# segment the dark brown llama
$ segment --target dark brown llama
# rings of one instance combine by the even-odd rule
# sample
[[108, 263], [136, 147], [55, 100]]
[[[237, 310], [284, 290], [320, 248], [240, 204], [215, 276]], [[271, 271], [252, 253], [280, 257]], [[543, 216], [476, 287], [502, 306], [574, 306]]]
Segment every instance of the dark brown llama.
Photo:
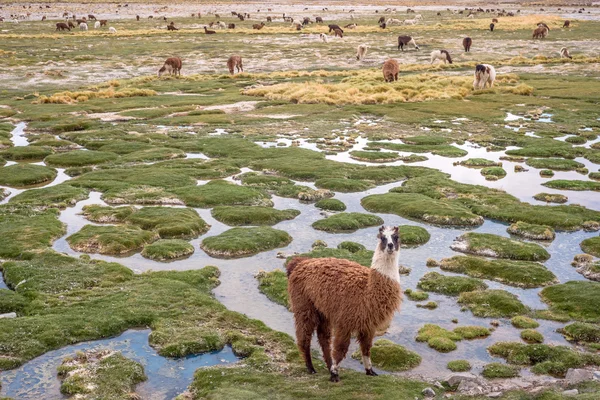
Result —
[[472, 43], [472, 39], [469, 37], [465, 37], [467, 38], [464, 38], [462, 43], [464, 48], [465, 52], [470, 52], [470, 50]]
[[398, 79], [399, 69], [399, 65], [397, 61], [393, 59], [388, 59], [388, 60], [384, 62], [382, 70], [385, 82], [390, 82], [397, 81]]
[[159, 69], [158, 74], [159, 78], [163, 73], [167, 73], [170, 75], [181, 75], [180, 71], [182, 67], [182, 62], [181, 58], [177, 57], [169, 57], [165, 62], [163, 66]]
[[227, 64], [227, 66], [231, 75], [235, 74], [234, 73], [234, 69], [237, 69], [237, 72], [243, 72], [243, 67], [242, 58], [238, 55], [233, 55], [228, 59]]
[[71, 29], [66, 23], [62, 23], [56, 23], [56, 30], [58, 31], [62, 31], [66, 30], [70, 31]]
[[210, 30], [208, 30], [205, 26], [204, 28], [205, 34], [216, 34], [216, 31]]

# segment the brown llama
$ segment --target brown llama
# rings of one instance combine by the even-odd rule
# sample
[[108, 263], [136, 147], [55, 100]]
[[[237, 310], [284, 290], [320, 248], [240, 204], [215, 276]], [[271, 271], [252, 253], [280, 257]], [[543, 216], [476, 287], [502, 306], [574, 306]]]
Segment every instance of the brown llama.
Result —
[[470, 52], [470, 50], [472, 43], [472, 39], [469, 37], [465, 37], [462, 42], [465, 52]]
[[535, 39], [543, 39], [547, 36], [548, 32], [548, 29], [544, 26], [538, 26], [533, 32], [532, 38]]
[[493, 23], [492, 22], [489, 26], [490, 31], [493, 32], [495, 27], [495, 24]]
[[567, 48], [566, 47], [562, 47], [560, 50], [561, 59], [562, 58], [567, 58], [572, 59], [572, 55], [571, 57], [570, 54]]
[[315, 19], [316, 23], [322, 23], [324, 22], [322, 18], [323, 17], [316, 17]]
[[205, 26], [204, 28], [205, 34], [216, 34], [216, 31], [212, 30], [208, 30]]
[[71, 29], [66, 23], [62, 23], [56, 23], [56, 30], [58, 31], [62, 31], [66, 30], [70, 31]]
[[410, 44], [414, 46], [416, 50], [420, 49], [413, 38], [410, 36], [400, 35], [402, 36], [398, 36], [398, 49], [403, 51], [404, 46], [408, 46], [408, 44]]
[[174, 23], [170, 23], [172, 24], [167, 25], [167, 30], [170, 31], [178, 31], [179, 29], [174, 26]]
[[228, 29], [235, 29], [236, 26], [235, 23], [229, 23], [227, 26]]
[[100, 21], [100, 26], [107, 26], [107, 20], [100, 20], [99, 23]]
[[265, 25], [264, 21], [259, 24], [253, 24], [253, 29], [259, 30], [262, 29]]
[[89, 21], [90, 20], [96, 20], [96, 17], [94, 15], [90, 14], [88, 16]]
[[234, 69], [237, 69], [237, 72], [243, 72], [243, 67], [242, 58], [238, 55], [233, 55], [228, 59], [227, 64], [227, 66], [231, 75], [235, 74], [234, 73]]
[[388, 59], [388, 60], [384, 62], [382, 70], [385, 82], [390, 82], [397, 81], [398, 79], [399, 69], [399, 65], [397, 61], [393, 59]]
[[140, 16], [138, 15], [136, 15], [136, 20], [139, 21], [140, 21]]
[[158, 77], [162, 76], [163, 73], [167, 73], [170, 75], [181, 75], [180, 71], [182, 66], [182, 62], [181, 58], [177, 57], [170, 57], [165, 62], [163, 66], [159, 69], [158, 73]]
[[497, 18], [493, 18], [492, 21], [492, 23], [498, 23], [498, 19]]
[[343, 38], [343, 30], [341, 29], [334, 29], [334, 37], [338, 37]]
[[569, 28], [570, 26], [570, 20], [566, 20], [563, 25], [562, 28]]
[[[295, 321], [297, 344], [310, 374], [316, 373], [312, 362], [310, 348], [312, 335], [316, 329], [319, 343], [322, 349], [325, 362], [330, 373], [330, 381], [339, 382], [339, 367], [348, 350], [352, 335], [356, 334], [361, 349], [363, 364], [367, 375], [372, 376], [378, 375], [373, 370], [370, 355], [371, 349], [376, 332], [389, 326], [394, 313], [399, 310], [402, 299], [398, 266], [399, 237], [397, 227], [380, 227], [378, 237], [378, 244], [373, 257], [371, 268], [344, 259], [328, 258], [309, 259], [302, 257], [293, 258], [286, 266], [288, 278], [288, 293]], [[331, 343], [332, 331], [335, 335], [332, 352]]]
[[328, 24], [329, 32], [330, 33], [336, 29], [338, 29], [342, 31], [343, 34], [343, 30], [342, 30], [339, 25], [335, 24], [330, 24], [329, 26]]

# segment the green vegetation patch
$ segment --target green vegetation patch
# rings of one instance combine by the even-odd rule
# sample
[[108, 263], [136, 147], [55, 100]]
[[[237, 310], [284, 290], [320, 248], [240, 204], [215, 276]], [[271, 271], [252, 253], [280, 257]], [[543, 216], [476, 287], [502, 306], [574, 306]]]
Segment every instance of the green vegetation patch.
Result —
[[554, 240], [556, 235], [554, 230], [550, 227], [544, 225], [530, 224], [520, 221], [510, 225], [507, 229], [508, 233], [528, 239], [535, 240], [541, 240], [550, 241]]
[[18, 188], [49, 182], [55, 179], [57, 173], [54, 169], [43, 166], [32, 164], [16, 164], [6, 167], [0, 168], [0, 185]]
[[363, 192], [375, 186], [370, 183], [361, 180], [340, 178], [323, 178], [315, 180], [315, 186], [322, 189], [326, 189], [337, 192], [342, 192], [346, 193], [351, 192]]
[[545, 249], [539, 245], [534, 243], [528, 243], [515, 240], [492, 234], [488, 234], [472, 232], [468, 232], [457, 238], [451, 246], [453, 250], [470, 254], [489, 257], [503, 258], [515, 260], [532, 261], [544, 261], [550, 258], [550, 254]]
[[591, 181], [573, 180], [552, 180], [543, 183], [542, 185], [549, 188], [562, 190], [581, 191], [600, 191], [600, 182]]
[[539, 174], [540, 174], [541, 177], [552, 177], [554, 176], [554, 172], [551, 170], [543, 169], [545, 170], [540, 170]]
[[150, 162], [174, 159], [177, 158], [185, 158], [186, 155], [184, 151], [178, 149], [159, 147], [152, 147], [154, 148], [145, 149], [123, 155], [119, 160], [119, 162], [127, 163], [146, 162]]
[[107, 226], [85, 225], [80, 231], [70, 236], [66, 239], [72, 249], [76, 251], [88, 253], [97, 253], [111, 255], [120, 255], [129, 253], [140, 249], [145, 245], [153, 242], [159, 239], [159, 235], [154, 232], [146, 231], [134, 226], [123, 225], [117, 226]]
[[541, 299], [548, 304], [551, 311], [557, 314], [567, 315], [571, 318], [579, 321], [588, 322], [600, 322], [600, 309], [597, 304], [600, 304], [600, 283], [596, 282], [580, 281], [571, 281], [566, 283], [551, 286], [543, 289], [540, 293]]
[[479, 168], [488, 167], [501, 166], [502, 164], [494, 161], [482, 158], [469, 158], [469, 159], [459, 162], [460, 165], [468, 167]]
[[168, 261], [176, 259], [180, 259], [188, 257], [194, 253], [194, 246], [184, 240], [178, 239], [161, 239], [145, 246], [141, 254], [143, 257], [157, 261]]
[[526, 329], [521, 331], [520, 335], [521, 339], [525, 341], [527, 343], [543, 343], [544, 339], [543, 335], [539, 332], [533, 329]]
[[517, 296], [503, 290], [495, 290], [487, 289], [487, 290], [467, 292], [461, 293], [458, 299], [458, 303], [462, 304], [471, 310], [475, 316], [482, 317], [500, 318], [505, 317], [511, 317], [525, 313], [529, 310], [527, 307], [521, 303]]
[[597, 257], [600, 257], [600, 236], [596, 236], [598, 237], [594, 237], [583, 240], [580, 244], [580, 248], [586, 253], [590, 254]]
[[500, 363], [487, 363], [483, 368], [482, 375], [488, 379], [501, 378], [511, 378], [519, 376], [519, 368], [517, 367]]
[[99, 223], [119, 223], [124, 222], [124, 220], [137, 210], [133, 207], [129, 206], [121, 207], [117, 207], [103, 206], [95, 204], [83, 206], [82, 213], [89, 221]]
[[338, 213], [324, 219], [318, 220], [311, 225], [315, 229], [333, 233], [343, 233], [354, 232], [359, 229], [375, 226], [383, 224], [383, 219], [376, 215], [352, 212], [354, 213]]
[[252, 206], [219, 206], [212, 209], [211, 214], [217, 220], [228, 225], [233, 226], [260, 225], [274, 225], [286, 220], [291, 220], [300, 214], [300, 211], [294, 209], [278, 210], [270, 207]]
[[428, 299], [430, 295], [426, 292], [415, 290], [409, 289], [405, 289], [404, 293], [407, 297], [409, 299], [413, 301], [423, 301]]
[[362, 244], [350, 241], [345, 241], [338, 244], [337, 249], [350, 251], [348, 252], [352, 253], [356, 253], [362, 251], [366, 251], [366, 247]]
[[511, 324], [515, 327], [519, 329], [534, 329], [538, 327], [539, 327], [539, 323], [533, 319], [525, 316], [516, 316], [511, 319]]
[[276, 270], [268, 272], [261, 271], [254, 277], [258, 280], [259, 286], [259, 291], [267, 296], [268, 299], [289, 309], [290, 307], [288, 296], [288, 280], [285, 272], [281, 270]]
[[371, 266], [373, 256], [374, 252], [369, 250], [364, 249], [357, 250], [353, 247], [350, 252], [348, 245], [341, 248], [335, 248], [317, 247], [309, 252], [300, 254], [299, 257], [318, 258], [337, 258], [344, 259], [355, 262], [367, 267]]
[[442, 270], [458, 273], [463, 273], [476, 278], [489, 279], [513, 286], [528, 288], [538, 287], [558, 283], [556, 276], [542, 264], [533, 262], [504, 260], [490, 260], [483, 258], [468, 256], [453, 256], [455, 257], [443, 259], [440, 266]]
[[103, 164], [117, 159], [117, 154], [109, 152], [105, 152], [89, 150], [76, 150], [68, 152], [50, 155], [44, 159], [47, 165], [58, 167], [74, 167]]
[[564, 195], [560, 194], [547, 193], [543, 192], [537, 194], [533, 196], [535, 200], [542, 201], [549, 203], [553, 203], [562, 204], [567, 202], [568, 201], [568, 197]]
[[493, 181], [498, 180], [506, 176], [506, 171], [501, 167], [485, 167], [480, 170], [481, 175], [483, 175], [487, 181], [488, 180]]
[[564, 335], [567, 340], [574, 341], [578, 343], [600, 343], [600, 326], [594, 324], [578, 322], [574, 322], [557, 331]]
[[424, 195], [408, 193], [389, 193], [378, 195], [370, 195], [361, 200], [362, 207], [371, 212], [395, 214], [405, 218], [415, 219], [438, 225], [461, 226], [478, 226], [483, 224], [483, 218], [474, 214], [465, 207], [442, 200], [433, 199]]
[[20, 146], [16, 147], [13, 147], [0, 151], [0, 155], [3, 159], [7, 160], [16, 161], [40, 161], [44, 159], [48, 156], [52, 154], [52, 150], [48, 147], [34, 146]]
[[127, 217], [126, 222], [146, 230], [156, 231], [162, 239], [170, 239], [175, 238], [184, 239], [195, 238], [207, 232], [210, 227], [198, 214], [195, 210], [188, 208], [156, 207], [143, 207]]
[[44, 188], [27, 190], [17, 195], [10, 199], [9, 204], [24, 205], [35, 207], [39, 207], [48, 208], [46, 207], [64, 208], [75, 205], [77, 202], [88, 198], [89, 190], [82, 188], [74, 187], [68, 184], [60, 184], [58, 185]]
[[430, 235], [428, 231], [424, 228], [418, 226], [404, 225], [400, 225], [398, 231], [401, 245], [406, 246], [418, 246], [422, 245], [426, 243], [430, 240]]
[[[373, 343], [371, 350], [371, 360], [373, 365], [386, 371], [395, 372], [406, 371], [417, 367], [421, 362], [421, 357], [416, 353], [409, 350], [404, 347], [386, 339], [379, 339]], [[358, 360], [362, 360], [362, 356], [360, 350], [358, 350], [351, 356]]]
[[471, 370], [472, 367], [470, 363], [466, 360], [454, 360], [447, 363], [447, 368], [453, 372], [465, 372]]
[[208, 237], [203, 240], [200, 247], [211, 256], [221, 258], [232, 258], [247, 257], [265, 251], [287, 246], [292, 241], [292, 237], [285, 231], [277, 230], [270, 227], [254, 227], [250, 228], [233, 228], [222, 233], [216, 236]]
[[316, 207], [323, 210], [330, 211], [345, 211], [346, 209], [346, 205], [341, 201], [337, 199], [321, 199], [315, 203], [315, 207]]
[[544, 169], [559, 171], [567, 171], [574, 170], [585, 167], [585, 165], [579, 162], [573, 160], [558, 158], [528, 158], [525, 163], [533, 168]]
[[[430, 153], [445, 157], [453, 157], [451, 158], [467, 156], [468, 152], [457, 147], [447, 144], [434, 144], [430, 142], [420, 143], [414, 142], [416, 144], [403, 144], [384, 142], [370, 142], [369, 147], [374, 149], [378, 148], [382, 148], [396, 151], [416, 153]], [[409, 143], [414, 137], [412, 138], [405, 138], [404, 140]]]
[[234, 184], [224, 181], [212, 181], [204, 185], [198, 186], [191, 186], [173, 189], [172, 192], [176, 195], [187, 205], [191, 207], [210, 208], [217, 206], [250, 205], [272, 205], [267, 194], [260, 190], [249, 187]]
[[416, 337], [416, 341], [421, 342], [427, 342], [429, 346], [441, 352], [447, 352], [455, 350], [457, 347], [455, 342], [465, 339], [471, 339], [484, 338], [490, 335], [492, 333], [487, 328], [479, 326], [468, 326], [458, 327], [451, 331], [434, 324], [427, 324], [420, 328]]
[[486, 289], [487, 285], [481, 280], [473, 278], [456, 276], [448, 276], [440, 274], [436, 272], [429, 272], [422, 277], [417, 286], [422, 290], [434, 292], [452, 296], [456, 296], [464, 292], [469, 292]]
[[372, 151], [352, 151], [349, 153], [351, 158], [357, 160], [361, 161], [374, 162], [391, 162], [400, 160], [402, 158], [399, 154], [394, 152]]

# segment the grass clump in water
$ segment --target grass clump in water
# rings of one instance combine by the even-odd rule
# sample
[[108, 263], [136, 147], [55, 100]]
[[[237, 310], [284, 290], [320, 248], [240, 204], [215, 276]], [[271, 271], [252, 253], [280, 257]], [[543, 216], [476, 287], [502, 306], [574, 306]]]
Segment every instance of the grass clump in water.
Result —
[[44, 166], [32, 164], [17, 164], [6, 167], [0, 168], [0, 185], [18, 188], [49, 182], [55, 179], [57, 174], [56, 170]]
[[111, 255], [120, 255], [129, 253], [141, 249], [145, 245], [156, 241], [160, 236], [156, 233], [143, 230], [137, 227], [124, 225], [118, 226], [104, 226], [86, 225], [78, 232], [70, 236], [66, 239], [72, 249], [76, 251], [88, 253], [97, 253]]
[[549, 188], [562, 190], [581, 191], [600, 191], [600, 182], [589, 181], [575, 180], [552, 180], [541, 184]]
[[596, 236], [598, 237], [594, 237], [583, 240], [580, 244], [581, 249], [586, 253], [590, 254], [597, 257], [600, 257], [600, 236]]
[[250, 205], [270, 205], [272, 204], [267, 195], [260, 190], [252, 188], [229, 183], [225, 181], [211, 181], [205, 185], [199, 186], [192, 186], [172, 189], [172, 193], [176, 195], [187, 205], [191, 207], [208, 208], [217, 206]]
[[537, 194], [533, 196], [535, 200], [542, 201], [549, 203], [553, 203], [562, 204], [567, 202], [568, 201], [568, 197], [564, 195], [560, 194], [545, 193], [543, 192]]
[[480, 173], [484, 176], [486, 180], [493, 181], [498, 180], [506, 176], [506, 171], [501, 167], [486, 167], [481, 169]]
[[458, 276], [448, 276], [440, 274], [436, 272], [429, 272], [422, 277], [417, 286], [419, 288], [426, 291], [429, 291], [452, 296], [456, 296], [464, 292], [469, 292], [486, 289], [487, 285], [482, 281], [478, 279]]
[[519, 376], [519, 368], [517, 367], [500, 363], [489, 363], [484, 366], [482, 373], [483, 376], [489, 379], [500, 378], [511, 378]]
[[533, 329], [526, 329], [521, 331], [520, 336], [526, 343], [543, 343], [544, 339], [543, 335], [539, 332]]
[[19, 146], [17, 147], [13, 147], [0, 151], [0, 155], [3, 159], [11, 161], [40, 161], [52, 154], [52, 150], [50, 148], [38, 146]]
[[538, 327], [539, 327], [539, 323], [533, 319], [525, 316], [516, 316], [511, 319], [511, 324], [515, 327], [519, 329], [534, 329]]
[[447, 367], [447, 368], [453, 372], [465, 372], [471, 370], [472, 367], [470, 363], [466, 360], [455, 360], [448, 362]]
[[[406, 349], [404, 347], [386, 339], [379, 339], [373, 343], [371, 350], [371, 360], [374, 366], [390, 372], [397, 372], [410, 370], [418, 366], [421, 362], [421, 357], [416, 353]], [[354, 359], [361, 360], [362, 356], [360, 350], [357, 350], [352, 356]]]
[[292, 241], [292, 237], [285, 231], [277, 230], [270, 227], [253, 227], [251, 228], [233, 228], [222, 233], [216, 236], [208, 237], [203, 240], [200, 246], [206, 253], [213, 257], [222, 258], [232, 258], [247, 257], [265, 251], [287, 246]]
[[75, 205], [77, 201], [87, 199], [89, 191], [84, 188], [77, 188], [67, 184], [58, 185], [44, 188], [27, 190], [17, 195], [10, 199], [9, 204], [20, 205], [25, 205], [33, 207], [50, 208], [50, 207], [63, 209], [64, 208]]
[[428, 231], [424, 228], [418, 226], [404, 225], [398, 226], [399, 230], [400, 244], [404, 246], [418, 246], [422, 245], [426, 243], [430, 240], [430, 235]]
[[179, 158], [185, 158], [185, 152], [179, 149], [156, 147], [152, 147], [154, 148], [145, 149], [134, 152], [129, 153], [120, 157], [119, 162], [124, 163], [131, 163], [150, 162], [174, 159]]
[[167, 261], [189, 257], [194, 253], [194, 246], [184, 240], [178, 239], [161, 239], [153, 243], [146, 245], [142, 251], [141, 255], [146, 258], [157, 261]]
[[[434, 144], [426, 143], [404, 144], [385, 142], [370, 142], [368, 147], [375, 149], [379, 149], [381, 148], [395, 151], [417, 153], [429, 153], [440, 156], [453, 158], [466, 156], [468, 152], [457, 147], [447, 144]], [[406, 158], [409, 161], [422, 161], [422, 159], [417, 159], [413, 155]], [[407, 138], [411, 140], [415, 138]], [[405, 139], [405, 143], [409, 140]]]
[[265, 295], [270, 300], [289, 309], [290, 307], [288, 296], [288, 280], [285, 272], [281, 270], [276, 270], [268, 272], [261, 271], [254, 277], [258, 280], [259, 286], [259, 291]]
[[322, 189], [326, 189], [337, 192], [349, 193], [350, 192], [362, 192], [367, 190], [373, 187], [374, 185], [370, 183], [360, 180], [353, 179], [331, 178], [323, 178], [315, 180], [315, 186]]
[[508, 285], [527, 288], [545, 286], [559, 282], [554, 274], [543, 265], [534, 262], [503, 260], [490, 260], [483, 258], [468, 256], [453, 256], [455, 257], [443, 259], [440, 266], [442, 270], [458, 273], [463, 273], [473, 277], [494, 280]]
[[354, 232], [359, 229], [375, 226], [383, 224], [383, 219], [376, 215], [359, 213], [339, 213], [315, 222], [311, 225], [315, 229], [333, 233], [339, 233]]
[[460, 165], [468, 167], [477, 168], [490, 167], [501, 166], [502, 164], [494, 161], [482, 158], [469, 158], [469, 159], [459, 162], [459, 166]]
[[574, 170], [585, 167], [585, 165], [577, 161], [559, 158], [529, 158], [525, 161], [527, 165], [535, 168], [542, 169], [558, 171], [569, 171]]
[[528, 261], [544, 261], [550, 258], [550, 255], [544, 248], [537, 244], [518, 241], [492, 234], [487, 234], [472, 232], [464, 234], [457, 238], [451, 246], [452, 250], [482, 256]]
[[345, 241], [338, 244], [337, 249], [350, 251], [348, 252], [352, 253], [356, 253], [362, 251], [367, 251], [365, 246], [359, 243], [354, 242], [350, 241]]
[[487, 290], [467, 292], [461, 293], [458, 299], [458, 303], [462, 304], [471, 310], [475, 316], [495, 318], [511, 317], [525, 313], [529, 311], [527, 307], [521, 303], [517, 296], [503, 290], [493, 290], [489, 289]]
[[540, 170], [540, 173], [539, 173], [541, 177], [552, 177], [554, 176], [554, 172], [550, 170], [544, 169], [545, 170]]
[[321, 199], [315, 203], [315, 207], [316, 207], [323, 210], [330, 211], [345, 211], [346, 209], [346, 205], [341, 201], [337, 199]]
[[415, 301], [423, 301], [428, 299], [430, 295], [426, 292], [416, 290], [414, 291], [411, 289], [405, 289], [404, 293], [410, 300]]
[[399, 160], [403, 158], [397, 153], [393, 152], [371, 151], [352, 151], [349, 153], [351, 158], [357, 160], [361, 161], [374, 162], [391, 162]]
[[594, 324], [578, 322], [575, 322], [557, 330], [560, 333], [564, 335], [567, 340], [574, 341], [578, 343], [600, 343], [600, 327]]
[[260, 225], [274, 225], [286, 220], [291, 220], [300, 214], [300, 211], [294, 209], [278, 210], [270, 207], [252, 206], [219, 206], [212, 209], [211, 214], [217, 220], [228, 225], [233, 226]]
[[116, 153], [87, 150], [75, 150], [69, 152], [50, 155], [44, 159], [47, 165], [58, 167], [66, 167], [64, 168], [104, 164], [108, 162], [115, 161], [118, 157]]
[[93, 204], [95, 205], [87, 205], [82, 208], [82, 213], [89, 221], [99, 223], [121, 223], [137, 210], [133, 207], [128, 206], [122, 207], [114, 207], [104, 206]]
[[520, 221], [510, 225], [507, 229], [507, 232], [513, 235], [519, 236], [527, 239], [536, 240], [541, 240], [550, 241], [554, 240], [556, 235], [554, 230], [550, 227], [542, 225], [530, 224]]
[[597, 304], [600, 304], [600, 283], [596, 282], [580, 281], [571, 281], [566, 283], [551, 286], [543, 289], [540, 293], [541, 299], [549, 305], [549, 309], [554, 313], [560, 315], [567, 315], [571, 318], [579, 321], [588, 322], [600, 322], [600, 309]]
[[198, 214], [195, 210], [188, 208], [156, 207], [143, 207], [126, 218], [126, 222], [139, 227], [145, 230], [151, 230], [157, 232], [162, 239], [171, 239], [176, 238], [183, 239], [194, 238], [207, 232], [210, 227]]

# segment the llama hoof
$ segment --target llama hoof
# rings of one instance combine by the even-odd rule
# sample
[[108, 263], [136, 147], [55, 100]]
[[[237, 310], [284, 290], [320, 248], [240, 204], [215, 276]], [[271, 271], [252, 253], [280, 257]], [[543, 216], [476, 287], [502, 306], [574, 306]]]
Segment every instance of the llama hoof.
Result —
[[307, 367], [307, 370], [309, 374], [315, 374], [317, 373], [315, 369], [313, 368], [315, 367], [310, 366], [312, 367]]
[[339, 375], [337, 374], [331, 373], [330, 380], [330, 382], [339, 382], [340, 380]]
[[378, 374], [374, 371], [372, 370], [374, 369], [366, 369], [366, 375], [371, 376], [378, 376]]

